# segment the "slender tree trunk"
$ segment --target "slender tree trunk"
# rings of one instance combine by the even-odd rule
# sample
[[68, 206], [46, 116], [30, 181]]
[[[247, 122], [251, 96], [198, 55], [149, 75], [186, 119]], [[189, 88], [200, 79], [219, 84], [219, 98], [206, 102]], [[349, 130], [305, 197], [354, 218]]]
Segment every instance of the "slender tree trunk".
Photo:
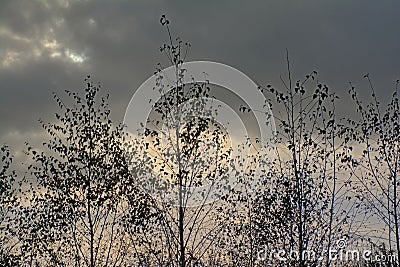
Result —
[[[287, 67], [289, 83], [290, 107], [290, 112], [288, 120], [291, 124], [291, 134], [290, 138], [292, 143], [293, 148], [292, 146], [293, 167], [295, 177], [296, 185], [297, 205], [299, 218], [298, 219], [298, 227], [299, 235], [298, 240], [299, 244], [298, 245], [300, 260], [299, 266], [304, 267], [303, 254], [304, 233], [303, 232], [303, 218], [302, 187], [302, 182], [303, 176], [299, 177], [299, 169], [297, 163], [300, 167], [300, 157], [298, 162], [297, 157], [296, 140], [295, 131], [296, 131], [294, 115], [294, 101], [293, 96], [291, 74], [289, 56], [288, 50], [286, 48], [287, 63]], [[302, 112], [302, 110], [299, 111]]]
[[391, 216], [392, 218], [391, 211], [390, 193], [390, 184], [388, 184], [387, 195], [387, 205], [388, 223], [388, 232], [389, 246], [389, 250], [392, 254], [392, 232], [393, 230], [392, 225], [392, 221]]
[[393, 181], [394, 187], [393, 201], [394, 217], [395, 231], [396, 241], [397, 259], [399, 262], [400, 258], [400, 239], [399, 226], [398, 213], [397, 206], [398, 208], [397, 201], [397, 176], [395, 173]]
[[[332, 244], [332, 229], [333, 223], [334, 207], [335, 201], [336, 183], [336, 159], [334, 159], [334, 163], [333, 172], [334, 172], [333, 177], [333, 185], [332, 194], [330, 211], [329, 220], [329, 226], [328, 232], [329, 230], [328, 237], [328, 250], [329, 250]], [[326, 266], [330, 267], [331, 262], [328, 256], [327, 259]], [[336, 156], [335, 151], [334, 149], [334, 157]]]
[[[179, 216], [178, 220], [179, 242], [179, 267], [185, 267], [185, 254], [184, 231], [184, 206], [183, 185], [184, 187], [183, 180], [181, 158], [179, 142], [180, 136], [180, 118], [179, 95], [179, 77], [177, 72], [178, 68], [176, 68], [176, 76], [177, 80], [176, 89], [176, 111], [177, 109], [176, 118], [176, 126], [175, 130], [176, 138], [177, 153], [178, 169], [179, 193]], [[183, 90], [183, 85], [182, 88]]]
[[183, 179], [179, 178], [180, 180], [179, 199], [180, 199], [179, 214], [179, 255], [180, 255], [179, 259], [179, 263], [180, 267], [185, 267], [185, 255], [184, 236], [184, 211], [183, 206], [182, 187], [182, 180]]
[[89, 156], [88, 169], [87, 190], [87, 213], [89, 226], [90, 244], [89, 243], [90, 249], [90, 258], [89, 267], [95, 267], [94, 258], [94, 228], [91, 213], [91, 193], [92, 195], [91, 188], [91, 170], [92, 148], [92, 142], [91, 121], [91, 112], [92, 106], [89, 102], [89, 113], [88, 117], [89, 123], [88, 123], [90, 133], [89, 140]]
[[[332, 244], [332, 231], [333, 221], [334, 211], [336, 188], [336, 154], [335, 139], [335, 135], [334, 131], [335, 127], [333, 124], [332, 129], [333, 127], [331, 135], [332, 141], [333, 161], [333, 186], [331, 198], [331, 203], [329, 218], [329, 224], [328, 245], [327, 249], [329, 250]], [[333, 101], [333, 118], [334, 124], [336, 123], [335, 118], [335, 106]], [[327, 256], [326, 266], [329, 267], [331, 264], [331, 260]], [[325, 169], [326, 171], [326, 167], [325, 165]]]
[[[94, 267], [94, 238], [93, 227], [93, 223], [91, 215], [91, 204], [90, 197], [91, 193], [90, 184], [88, 187], [88, 193], [87, 210], [89, 225], [90, 243], [90, 266], [88, 267]], [[90, 178], [90, 175], [89, 176]]]

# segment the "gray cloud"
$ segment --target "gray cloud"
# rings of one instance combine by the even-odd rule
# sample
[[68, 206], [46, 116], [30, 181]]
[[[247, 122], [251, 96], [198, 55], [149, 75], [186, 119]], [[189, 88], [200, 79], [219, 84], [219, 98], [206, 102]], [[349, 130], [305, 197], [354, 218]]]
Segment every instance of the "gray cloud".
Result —
[[83, 79], [86, 74], [92, 74], [95, 80], [101, 82], [106, 92], [110, 92], [114, 119], [121, 122], [126, 107], [135, 89], [152, 74], [158, 61], [168, 64], [158, 49], [168, 35], [159, 24], [160, 14], [167, 14], [171, 21], [172, 31], [193, 44], [188, 59], [218, 61], [238, 68], [258, 82], [265, 84], [270, 83], [280, 87], [279, 74], [285, 75], [285, 48], [289, 48], [293, 72], [300, 78], [315, 69], [319, 72], [321, 81], [325, 82], [343, 98], [341, 112], [345, 115], [352, 112], [347, 95], [348, 81], [354, 81], [364, 95], [368, 95], [367, 84], [362, 78], [363, 74], [369, 72], [377, 86], [379, 95], [385, 99], [393, 89], [395, 80], [400, 77], [400, 30], [398, 26], [398, 12], [400, 5], [399, 1], [367, 1], [363, 0], [347, 1], [293, 0], [269, 1], [184, 1], [148, 0], [138, 1], [11, 0], [0, 3], [0, 135], [1, 143], [7, 142], [11, 132], [40, 132], [38, 118], [51, 119], [56, 107], [52, 100], [51, 91], [61, 92], [65, 89], [79, 90], [83, 85]]

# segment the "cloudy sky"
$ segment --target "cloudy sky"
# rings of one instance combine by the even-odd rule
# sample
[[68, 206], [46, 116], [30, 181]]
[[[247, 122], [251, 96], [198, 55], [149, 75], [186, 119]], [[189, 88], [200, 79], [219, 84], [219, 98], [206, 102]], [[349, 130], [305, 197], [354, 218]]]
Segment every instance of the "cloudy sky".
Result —
[[83, 79], [88, 74], [101, 83], [105, 91], [110, 93], [114, 121], [122, 121], [124, 112], [135, 89], [154, 72], [157, 62], [167, 62], [158, 49], [168, 36], [159, 23], [160, 16], [165, 13], [170, 19], [173, 32], [192, 44], [188, 59], [216, 61], [230, 65], [242, 71], [259, 83], [280, 86], [279, 75], [285, 75], [285, 48], [289, 50], [294, 74], [299, 78], [314, 70], [318, 71], [320, 80], [326, 83], [342, 97], [341, 110], [344, 116], [353, 112], [347, 96], [348, 82], [352, 81], [363, 95], [368, 95], [368, 87], [363, 75], [369, 73], [377, 88], [378, 96], [385, 100], [394, 89], [395, 82], [400, 76], [400, 2], [396, 0], [330, 0], [269, 0], [249, 1], [227, 0], [180, 1], [176, 0], [109, 0], [0, 0], [0, 143], [8, 143], [16, 150], [22, 149], [24, 140], [41, 140], [43, 132], [38, 123], [38, 119], [51, 120], [56, 109], [51, 92], [62, 92], [66, 89], [78, 91], [83, 87]]

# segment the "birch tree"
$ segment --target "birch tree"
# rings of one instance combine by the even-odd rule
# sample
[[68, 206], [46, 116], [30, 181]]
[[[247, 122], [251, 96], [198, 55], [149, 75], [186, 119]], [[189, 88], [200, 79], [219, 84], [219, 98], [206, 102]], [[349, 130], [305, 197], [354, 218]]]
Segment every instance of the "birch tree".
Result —
[[379, 100], [374, 86], [368, 74], [364, 76], [367, 81], [372, 94], [372, 101], [365, 105], [360, 99], [357, 93], [355, 86], [351, 85], [349, 92], [356, 105], [356, 111], [359, 116], [359, 120], [349, 120], [348, 128], [346, 129], [347, 137], [347, 141], [353, 145], [357, 150], [349, 154], [349, 161], [354, 179], [354, 188], [358, 198], [362, 200], [371, 217], [369, 223], [367, 238], [377, 246], [383, 246], [382, 250], [388, 254], [395, 253], [397, 262], [400, 256], [399, 199], [400, 141], [399, 79], [397, 80], [394, 92], [387, 106], [383, 107]]
[[124, 133], [122, 125], [114, 126], [110, 118], [110, 110], [108, 106], [108, 96], [98, 97], [100, 85], [94, 85], [89, 76], [85, 81], [86, 85], [83, 96], [75, 92], [67, 91], [68, 100], [53, 95], [62, 113], [56, 113], [56, 122], [42, 123], [43, 128], [49, 134], [49, 139], [41, 150], [28, 146], [28, 153], [32, 158], [33, 164], [28, 168], [35, 179], [31, 186], [30, 203], [25, 209], [21, 231], [25, 261], [28, 266], [124, 266], [130, 246], [121, 223], [127, 201], [125, 192], [129, 190], [134, 193], [124, 154]]
[[8, 146], [5, 145], [0, 148], [1, 167], [0, 172], [0, 200], [1, 198], [0, 207], [0, 266], [16, 266], [18, 263], [18, 259], [16, 254], [16, 250], [18, 242], [16, 238], [16, 226], [17, 222], [16, 217], [19, 201], [17, 197], [16, 185], [16, 175], [15, 171], [11, 170], [12, 157]]

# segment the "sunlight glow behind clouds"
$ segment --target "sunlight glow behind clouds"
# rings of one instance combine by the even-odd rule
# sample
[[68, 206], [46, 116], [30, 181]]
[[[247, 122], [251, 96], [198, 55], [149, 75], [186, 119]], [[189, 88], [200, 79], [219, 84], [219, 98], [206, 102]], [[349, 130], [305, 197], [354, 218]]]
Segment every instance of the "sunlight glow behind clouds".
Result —
[[[12, 36], [12, 40], [18, 43], [17, 48], [0, 48], [0, 68], [10, 68], [19, 63], [22, 64], [26, 64], [32, 60], [36, 60], [42, 57], [49, 57], [53, 59], [58, 59], [78, 64], [83, 63], [89, 59], [84, 53], [80, 53], [69, 48], [63, 46], [61, 43], [54, 39], [51, 40], [47, 39], [43, 39], [42, 41], [36, 40], [28, 41], [24, 38], [16, 36]], [[29, 42], [29, 45], [24, 45]], [[0, 31], [0, 37], [2, 34]]]
[[11, 65], [19, 60], [20, 55], [18, 52], [11, 50], [7, 50], [3, 52], [2, 51], [1, 60], [1, 66], [3, 67], [7, 67], [11, 66]]
[[87, 57], [83, 54], [79, 54], [75, 53], [68, 49], [67, 49], [65, 53], [65, 55], [69, 58], [75, 63], [81, 63], [87, 60]]
[[[73, 36], [68, 28], [65, 24], [65, 18], [66, 14], [62, 10], [67, 10], [71, 8], [71, 4], [77, 2], [76, 0], [42, 1], [37, 0], [31, 2], [27, 7], [16, 14], [15, 22], [5, 23], [0, 26], [0, 38], [2, 41], [0, 44], [0, 69], [12, 69], [17, 66], [27, 66], [34, 62], [50, 60], [52, 61], [57, 60], [62, 64], [67, 62], [80, 65], [89, 59], [84, 52], [79, 50], [83, 49], [80, 44], [72, 41]], [[31, 28], [19, 29], [19, 24], [24, 25], [24, 24], [33, 26]], [[14, 4], [20, 8], [19, 2], [10, 2]], [[93, 26], [94, 20], [89, 22]]]

